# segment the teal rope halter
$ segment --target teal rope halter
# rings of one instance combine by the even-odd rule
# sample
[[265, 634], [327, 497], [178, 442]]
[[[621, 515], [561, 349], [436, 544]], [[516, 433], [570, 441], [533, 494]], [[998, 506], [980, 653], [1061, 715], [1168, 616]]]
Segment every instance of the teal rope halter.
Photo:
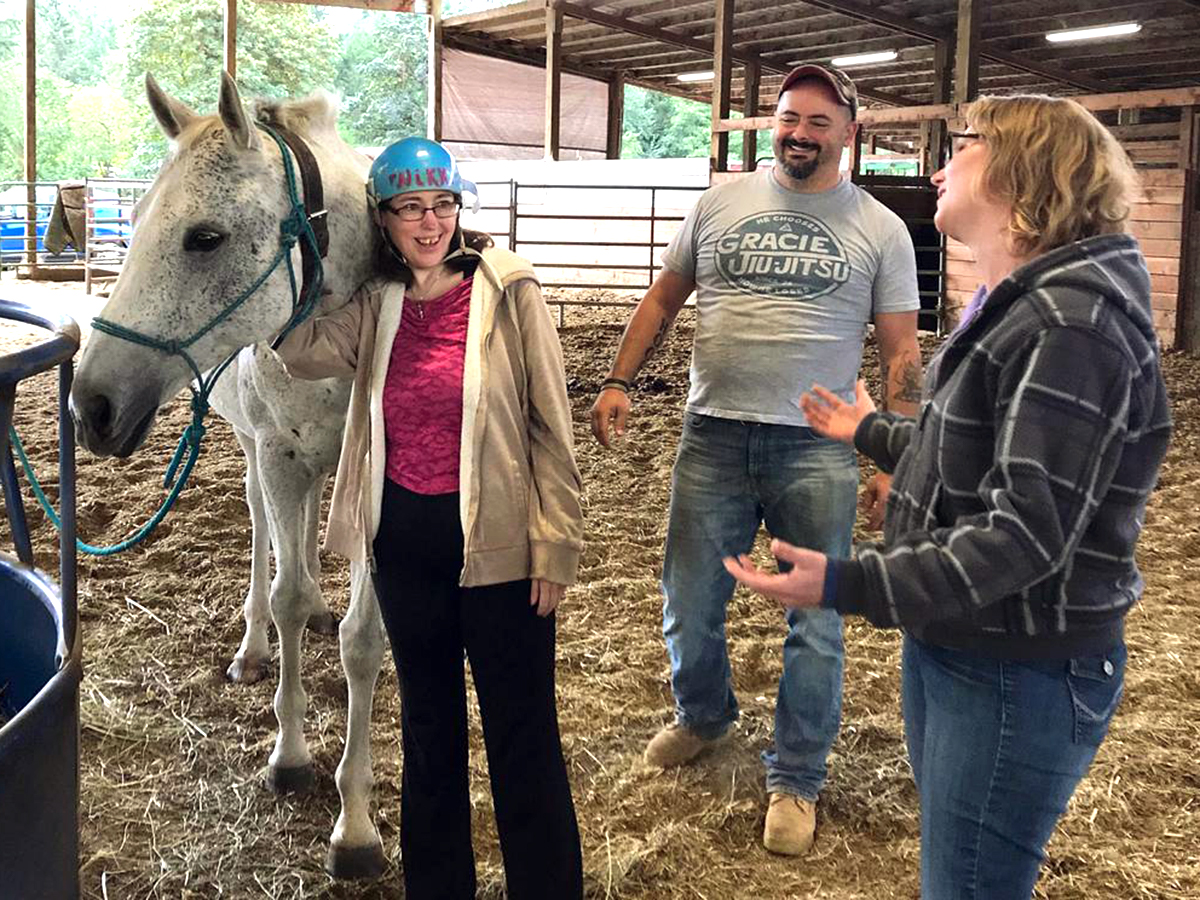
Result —
[[[191, 335], [181, 340], [156, 338], [99, 317], [92, 320], [94, 330], [183, 359], [194, 374], [195, 384], [190, 384], [192, 421], [184, 430], [164, 475], [164, 485], [170, 492], [152, 518], [127, 539], [109, 547], [96, 547], [77, 540], [77, 547], [82, 552], [98, 556], [114, 555], [140, 543], [154, 530], [177, 500], [197, 460], [205, 430], [203, 420], [209, 409], [209, 399], [217, 381], [236, 357], [241, 348], [232, 353], [205, 377], [187, 350], [230, 316], [255, 294], [282, 262], [286, 261], [293, 302], [292, 314], [276, 341], [281, 340], [313, 312], [321, 295], [323, 284], [323, 273], [317, 239], [299, 195], [290, 151], [281, 137], [268, 125], [257, 123], [280, 147], [291, 211], [280, 225], [280, 248], [267, 270], [211, 320]], [[291, 251], [301, 238], [312, 248], [315, 261], [313, 275], [306, 296], [297, 285]], [[62, 527], [59, 518], [48, 501], [34, 473], [14, 428], [10, 428], [10, 438], [40, 504], [56, 528]]]

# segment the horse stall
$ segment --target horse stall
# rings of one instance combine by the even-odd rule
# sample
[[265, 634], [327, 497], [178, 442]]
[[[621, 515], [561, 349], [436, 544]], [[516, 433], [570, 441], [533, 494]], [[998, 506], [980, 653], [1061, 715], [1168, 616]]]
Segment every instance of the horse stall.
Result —
[[[0, 470], [8, 528], [16, 554], [0, 553], [0, 811], [0, 895], [7, 898], [75, 898], [79, 896], [79, 722], [82, 643], [76, 608], [74, 442], [65, 400], [71, 384], [71, 360], [79, 346], [79, 328], [68, 318], [49, 317], [26, 305], [0, 301], [0, 318], [52, 331], [50, 338], [0, 355]], [[10, 441], [13, 408], [20, 382], [58, 367], [58, 410], [42, 409], [52, 423], [59, 423], [57, 497], [61, 524], [58, 583], [44, 571], [34, 553]], [[39, 538], [54, 538], [53, 529]]]

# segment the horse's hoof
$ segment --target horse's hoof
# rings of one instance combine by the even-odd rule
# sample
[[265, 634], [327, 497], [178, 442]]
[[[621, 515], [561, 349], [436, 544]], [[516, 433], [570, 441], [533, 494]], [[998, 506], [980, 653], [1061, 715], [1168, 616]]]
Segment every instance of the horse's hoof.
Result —
[[311, 763], [302, 766], [286, 768], [272, 766], [268, 768], [267, 784], [275, 794], [299, 794], [308, 792], [315, 785], [315, 770], [313, 765]]
[[307, 629], [318, 634], [331, 636], [338, 634], [338, 626], [339, 622], [336, 616], [330, 610], [322, 613], [315, 613], [309, 616], [307, 623]]
[[251, 684], [262, 680], [267, 676], [269, 665], [266, 660], [253, 660], [236, 656], [227, 669], [226, 674], [228, 680], [241, 684]]
[[359, 880], [380, 878], [386, 867], [386, 862], [381, 844], [375, 844], [357, 847], [339, 846], [331, 843], [328, 851], [325, 866], [327, 872], [334, 878], [340, 880]]

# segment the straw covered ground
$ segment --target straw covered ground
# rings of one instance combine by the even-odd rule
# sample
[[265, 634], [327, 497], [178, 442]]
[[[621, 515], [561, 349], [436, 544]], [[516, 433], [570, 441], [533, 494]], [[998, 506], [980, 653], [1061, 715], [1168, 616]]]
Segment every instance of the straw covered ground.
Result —
[[[569, 592], [559, 620], [559, 701], [564, 743], [583, 836], [588, 897], [632, 900], [832, 898], [912, 899], [918, 895], [918, 820], [898, 712], [898, 635], [848, 623], [844, 721], [822, 802], [817, 849], [803, 862], [770, 857], [759, 846], [764, 801], [759, 753], [768, 744], [783, 630], [782, 615], [769, 601], [738, 591], [729, 610], [729, 643], [743, 716], [731, 740], [696, 766], [664, 773], [643, 766], [641, 749], [672, 709], [657, 588], [671, 468], [686, 385], [693, 322], [687, 313], [641, 379], [630, 434], [617, 451], [604, 453], [588, 433], [587, 412], [619, 339], [624, 311], [568, 311], [562, 334], [586, 493], [587, 544], [580, 584]], [[113, 559], [81, 559], [80, 578], [86, 673], [82, 693], [82, 881], [85, 898], [377, 898], [402, 896], [398, 853], [399, 713], [394, 671], [389, 659], [376, 694], [374, 741], [377, 816], [391, 865], [381, 882], [335, 885], [321, 869], [337, 805], [332, 776], [342, 748], [345, 690], [334, 638], [308, 635], [305, 652], [309, 737], [320, 779], [310, 796], [280, 799], [268, 792], [263, 778], [274, 729], [271, 679], [252, 686], [231, 685], [223, 675], [242, 633], [241, 605], [248, 577], [249, 523], [243, 500], [241, 456], [229, 427], [214, 421], [193, 483], [158, 534], [142, 548]], [[1195, 361], [1170, 353], [1164, 360], [1178, 428], [1143, 534], [1140, 554], [1147, 581], [1145, 600], [1130, 616], [1128, 690], [1108, 740], [1054, 839], [1038, 896], [1178, 900], [1200, 896], [1196, 755], [1200, 747], [1199, 590], [1200, 372]], [[164, 413], [147, 446], [134, 459], [115, 461], [80, 455], [80, 536], [93, 543], [113, 543], [155, 509], [164, 464], [187, 418], [183, 401]], [[481, 898], [505, 896], [477, 717], [473, 717], [471, 778]], [[45, 375], [19, 393], [17, 425], [42, 476], [51, 483], [55, 447], [53, 382]], [[322, 585], [335, 608], [345, 609], [347, 573], [336, 558], [323, 557]], [[57, 567], [51, 527], [34, 511], [40, 566]], [[5, 326], [0, 350], [12, 348], [25, 332]]]

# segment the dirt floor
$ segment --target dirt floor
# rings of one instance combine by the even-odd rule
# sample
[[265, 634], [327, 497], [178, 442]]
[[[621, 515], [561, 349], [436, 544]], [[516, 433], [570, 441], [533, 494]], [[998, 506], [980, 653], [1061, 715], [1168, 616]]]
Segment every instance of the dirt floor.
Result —
[[[898, 714], [898, 635], [848, 622], [844, 721], [821, 806], [817, 849], [804, 861], [771, 857], [759, 846], [764, 800], [759, 752], [768, 744], [783, 630], [782, 614], [770, 601], [739, 591], [729, 609], [729, 643], [743, 716], [731, 740], [695, 766], [663, 774], [640, 762], [644, 743], [669, 717], [672, 704], [660, 627], [659, 575], [669, 480], [686, 387], [692, 323], [686, 312], [663, 351], [639, 380], [631, 430], [617, 451], [603, 452], [588, 433], [587, 412], [615, 349], [625, 311], [568, 309], [562, 334], [586, 493], [587, 543], [580, 583], [569, 592], [559, 618], [559, 690], [562, 731], [581, 826], [588, 897], [635, 900], [829, 898], [883, 900], [918, 897], [918, 819]], [[320, 778], [312, 795], [279, 800], [262, 778], [273, 739], [272, 679], [247, 687], [230, 684], [223, 675], [242, 632], [241, 606], [248, 579], [250, 526], [243, 499], [241, 456], [229, 427], [214, 420], [192, 483], [165, 524], [142, 548], [115, 558], [80, 560], [80, 599], [86, 668], [82, 705], [81, 866], [85, 898], [379, 898], [402, 896], [398, 855], [399, 714], [394, 671], [388, 661], [376, 695], [374, 736], [377, 817], [391, 865], [381, 882], [333, 884], [321, 867], [338, 804], [332, 777], [343, 743], [345, 690], [334, 638], [307, 637], [308, 736]], [[1200, 363], [1169, 353], [1163, 361], [1176, 412], [1176, 435], [1141, 538], [1140, 557], [1147, 583], [1145, 599], [1129, 618], [1130, 661], [1126, 695], [1109, 737], [1050, 847], [1039, 898], [1194, 898], [1200, 896], [1196, 754], [1200, 749], [1199, 615], [1200, 503]], [[147, 446], [130, 461], [99, 460], [79, 454], [79, 535], [95, 545], [118, 541], [151, 515], [161, 495], [161, 473], [187, 418], [179, 400], [163, 414]], [[55, 382], [42, 375], [18, 395], [17, 427], [43, 480], [54, 487]], [[478, 724], [474, 716], [471, 777], [481, 898], [505, 896]], [[34, 289], [6, 278], [0, 296], [87, 310], [77, 286]], [[345, 609], [347, 570], [326, 556], [321, 582], [334, 607]], [[40, 567], [57, 569], [53, 531], [39, 512], [31, 510]], [[26, 330], [3, 326], [0, 351], [28, 341]], [[12, 546], [5, 526], [0, 547]]]

